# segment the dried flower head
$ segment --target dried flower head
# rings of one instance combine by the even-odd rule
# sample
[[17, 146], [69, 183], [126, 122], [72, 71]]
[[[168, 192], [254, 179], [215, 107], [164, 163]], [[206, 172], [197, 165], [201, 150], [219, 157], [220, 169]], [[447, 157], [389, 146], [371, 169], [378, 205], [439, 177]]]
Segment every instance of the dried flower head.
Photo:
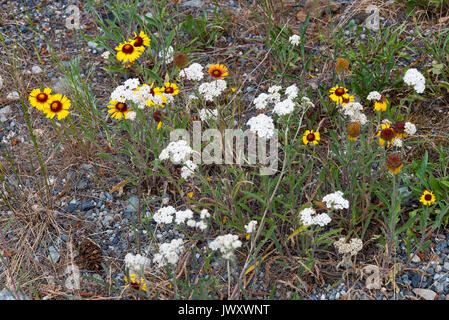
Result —
[[397, 174], [398, 174], [403, 166], [403, 162], [401, 156], [398, 154], [391, 154], [387, 157], [386, 162], [386, 166], [389, 172], [396, 175]]
[[343, 58], [338, 58], [336, 61], [336, 70], [337, 74], [341, 74], [340, 73], [349, 71], [349, 62], [347, 59]]
[[348, 124], [347, 129], [348, 139], [353, 141], [357, 140], [357, 138], [361, 133], [361, 126], [360, 122], [350, 122], [352, 123]]
[[174, 64], [180, 69], [184, 68], [189, 64], [189, 60], [187, 55], [183, 53], [176, 53], [174, 57]]

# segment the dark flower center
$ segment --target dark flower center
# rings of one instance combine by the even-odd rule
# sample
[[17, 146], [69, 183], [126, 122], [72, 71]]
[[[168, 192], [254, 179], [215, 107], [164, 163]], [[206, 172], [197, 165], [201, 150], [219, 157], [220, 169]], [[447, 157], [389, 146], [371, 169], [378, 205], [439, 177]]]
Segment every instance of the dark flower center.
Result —
[[175, 90], [171, 87], [167, 87], [164, 92], [167, 93], [172, 94], [174, 91]]
[[347, 98], [345, 97], [342, 98], [343, 103], [349, 103], [350, 99], [348, 96]]
[[126, 103], [118, 102], [115, 107], [119, 112], [123, 112], [127, 111], [127, 107]]
[[47, 101], [48, 99], [48, 95], [45, 93], [39, 93], [36, 97], [37, 100], [42, 103]]
[[131, 54], [134, 50], [134, 47], [133, 46], [129, 44], [125, 44], [122, 49], [123, 52], [127, 54]]
[[143, 38], [139, 36], [138, 36], [134, 38], [134, 46], [139, 47], [143, 45]]
[[402, 163], [402, 161], [401, 157], [397, 154], [391, 154], [387, 159], [386, 163], [388, 168], [390, 168], [395, 169], [400, 167]]
[[432, 199], [432, 198], [431, 194], [426, 194], [424, 197], [425, 200], [427, 201], [431, 201]]
[[164, 116], [162, 112], [158, 110], [153, 113], [153, 118], [156, 122], [160, 122], [163, 116]]
[[395, 136], [395, 132], [390, 128], [386, 128], [382, 130], [381, 133], [380, 137], [384, 140], [388, 141], [392, 140]]
[[216, 71], [215, 69], [212, 73], [213, 76], [218, 78], [219, 77], [223, 74], [222, 73], [221, 71], [216, 69]]
[[55, 101], [50, 104], [50, 108], [52, 112], [57, 113], [61, 111], [63, 107], [63, 104], [59, 101]]
[[309, 142], [313, 142], [315, 139], [315, 134], [313, 133], [309, 133], [306, 137], [306, 138]]
[[131, 282], [130, 284], [132, 288], [136, 289], [134, 290], [139, 290], [140, 288], [140, 284], [136, 282]]
[[335, 95], [340, 96], [344, 95], [345, 93], [345, 89], [343, 88], [337, 88], [335, 91]]

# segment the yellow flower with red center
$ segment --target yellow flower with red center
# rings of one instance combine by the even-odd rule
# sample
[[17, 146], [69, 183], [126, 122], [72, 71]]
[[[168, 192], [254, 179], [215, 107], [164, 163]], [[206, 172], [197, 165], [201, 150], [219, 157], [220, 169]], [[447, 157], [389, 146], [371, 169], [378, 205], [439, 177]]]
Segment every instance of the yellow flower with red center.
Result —
[[385, 112], [387, 109], [388, 101], [384, 95], [382, 94], [381, 93], [381, 98], [380, 100], [376, 100], [374, 104], [374, 109], [377, 111], [381, 111]]
[[153, 119], [158, 123], [157, 128], [157, 130], [160, 130], [163, 124], [162, 119], [164, 116], [164, 115], [160, 110], [156, 110], [153, 114]]
[[303, 142], [306, 146], [309, 142], [310, 143], [314, 145], [318, 144], [318, 141], [320, 141], [320, 134], [319, 132], [315, 132], [312, 130], [306, 130], [304, 134], [303, 135]]
[[341, 104], [342, 107], [346, 106], [348, 103], [353, 102], [355, 101], [355, 97], [351, 95], [346, 95], [348, 96], [343, 96]]
[[131, 63], [132, 63], [141, 56], [145, 49], [145, 47], [143, 46], [135, 47], [132, 42], [126, 42], [122, 44], [119, 44], [115, 49], [117, 52], [117, 59], [125, 64], [125, 66], [129, 67]]
[[178, 94], [179, 92], [179, 90], [176, 84], [175, 83], [165, 82], [164, 84], [164, 88], [162, 88], [164, 93], [167, 94], [171, 94], [173, 96]]
[[[154, 99], [148, 99], [147, 101], [147, 105], [151, 107], [152, 106], [154, 106], [156, 108], [160, 107], [164, 107], [163, 103], [167, 103], [167, 97], [165, 97], [162, 93], [164, 92], [164, 88], [154, 87], [154, 81], [150, 86], [150, 93], [156, 98]], [[160, 100], [158, 101], [155, 100]], [[161, 103], [158, 102], [163, 102]]]
[[329, 96], [332, 100], [338, 104], [342, 104], [344, 98], [347, 99], [349, 98], [348, 90], [346, 88], [336, 85], [336, 86], [330, 89], [329, 93], [331, 93], [331, 95]]
[[139, 35], [137, 35], [134, 31], [134, 37], [133, 39], [129, 39], [129, 42], [135, 47], [140, 47], [144, 46], [145, 47], [149, 47], [151, 39], [143, 32], [145, 31], [140, 31]]
[[396, 134], [396, 137], [399, 139], [403, 139], [407, 137], [408, 136], [406, 132], [405, 131], [405, 123], [401, 121], [397, 122], [393, 125], [393, 128]]
[[429, 206], [435, 202], [436, 200], [436, 198], [432, 191], [428, 191], [426, 189], [420, 198], [420, 202], [424, 204], [423, 205]]
[[70, 108], [71, 104], [70, 100], [67, 97], [60, 94], [54, 94], [56, 95], [51, 95], [48, 100], [48, 104], [44, 106], [42, 111], [46, 114], [46, 117], [52, 119], [57, 115], [58, 120], [64, 119], [69, 113], [68, 109]]
[[42, 92], [40, 89], [36, 89], [32, 90], [29, 96], [29, 100], [31, 105], [41, 111], [46, 107], [48, 106], [48, 103], [51, 96], [51, 91], [53, 91], [49, 88], [45, 88]]
[[227, 76], [230, 74], [226, 71], [228, 70], [227, 67], [222, 64], [212, 64], [209, 69], [209, 74], [216, 79], [225, 79], [223, 78]]
[[392, 127], [391, 129], [389, 122], [384, 124], [383, 123], [381, 127], [382, 129], [378, 132], [377, 136], [379, 136], [379, 144], [382, 146], [386, 145], [386, 147], [389, 147], [393, 142], [396, 137], [396, 134]]
[[142, 278], [139, 280], [136, 275], [137, 274], [130, 274], [129, 277], [131, 279], [127, 280], [129, 279], [125, 276], [124, 279], [125, 283], [127, 283], [126, 287], [131, 287], [136, 290], [146, 291], [147, 287], [147, 286], [146, 282], [144, 278]]
[[126, 103], [113, 100], [109, 101], [110, 105], [108, 105], [109, 111], [108, 109], [108, 113], [111, 113], [111, 118], [120, 119], [124, 117], [126, 118], [124, 119], [128, 119], [127, 114], [132, 111], [128, 108], [128, 107]]

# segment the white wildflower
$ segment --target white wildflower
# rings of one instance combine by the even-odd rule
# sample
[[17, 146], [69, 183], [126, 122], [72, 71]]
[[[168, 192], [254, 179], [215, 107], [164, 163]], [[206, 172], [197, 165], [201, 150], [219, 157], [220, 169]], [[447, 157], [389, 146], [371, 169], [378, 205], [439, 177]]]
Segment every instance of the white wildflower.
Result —
[[226, 89], [227, 85], [226, 81], [221, 79], [220, 79], [210, 82], [206, 82], [201, 84], [198, 89], [199, 93], [203, 95], [206, 101], [213, 101], [214, 98], [217, 97]]
[[290, 85], [292, 86], [287, 87], [285, 91], [285, 94], [289, 97], [287, 98], [292, 99], [296, 98], [299, 92], [299, 88], [295, 85]]
[[415, 134], [417, 130], [415, 125], [414, 124], [410, 122], [406, 122], [404, 125], [404, 132], [408, 134], [409, 135], [413, 135]]
[[166, 206], [168, 207], [162, 207], [154, 214], [153, 219], [155, 220], [157, 224], [169, 224], [173, 222], [173, 218], [175, 213], [176, 213], [176, 209], [175, 208], [171, 206]]
[[320, 214], [316, 215], [316, 211], [312, 208], [304, 208], [300, 213], [300, 220], [303, 225], [308, 226], [317, 224], [321, 226], [324, 226], [328, 224], [331, 220], [331, 218], [325, 213]]
[[159, 247], [159, 253], [155, 254], [154, 259], [153, 257], [153, 262], [156, 263], [158, 268], [160, 268], [169, 265], [175, 266], [179, 260], [179, 256], [184, 250], [183, 243], [183, 239], [174, 239], [170, 242], [161, 244]]
[[211, 120], [216, 120], [216, 119], [218, 115], [218, 110], [216, 109], [212, 110], [206, 109], [201, 109], [199, 112], [199, 116], [201, 120], [201, 121], [205, 121], [210, 119]]
[[423, 92], [425, 88], [425, 77], [415, 68], [411, 68], [409, 69], [408, 69], [403, 78], [404, 82], [408, 85], [413, 86], [415, 91], [418, 93], [423, 93]]
[[269, 87], [268, 92], [268, 93], [272, 94], [274, 93], [278, 93], [282, 88], [282, 87], [278, 85], [276, 85]]
[[159, 58], [163, 58], [166, 64], [168, 64], [172, 62], [174, 58], [174, 48], [171, 46], [169, 46], [166, 50], [159, 53]]
[[108, 51], [106, 51], [101, 54], [101, 55], [104, 60], [108, 60], [109, 56], [110, 56], [110, 52]]
[[309, 107], [313, 108], [316, 106], [313, 103], [308, 97], [305, 96], [301, 98], [301, 106], [304, 110], [305, 109]]
[[402, 147], [403, 144], [401, 139], [397, 138], [395, 138], [392, 143], [393, 145], [394, 146], [399, 148]]
[[192, 211], [189, 209], [185, 210], [177, 211], [176, 214], [175, 223], [179, 225], [181, 225], [183, 224], [188, 220], [193, 218], [193, 211]]
[[130, 253], [126, 254], [125, 259], [124, 258], [126, 268], [129, 269], [129, 273], [132, 274], [139, 274], [143, 272], [151, 266], [151, 260], [139, 254], [135, 255], [134, 255]]
[[327, 208], [332, 209], [340, 210], [343, 209], [348, 209], [349, 207], [349, 201], [343, 198], [343, 192], [339, 191], [336, 191], [336, 192], [329, 194], [324, 197], [322, 201], [326, 203]]
[[368, 94], [367, 99], [368, 100], [372, 101], [373, 100], [377, 101], [381, 99], [381, 97], [382, 97], [380, 93], [376, 91], [373, 91]]
[[259, 223], [255, 220], [250, 221], [246, 226], [245, 224], [245, 229], [248, 234], [253, 233], [256, 229], [257, 223]]
[[187, 68], [182, 69], [179, 74], [181, 78], [186, 76], [187, 80], [199, 81], [202, 80], [204, 76], [203, 72], [203, 68], [200, 64], [196, 63], [194, 63]]
[[346, 239], [343, 237], [336, 241], [334, 243], [335, 248], [336, 247], [339, 254], [346, 255], [354, 256], [355, 255], [363, 248], [363, 243], [361, 239], [357, 238], [352, 238], [349, 243], [346, 243]]
[[130, 112], [128, 112], [127, 115], [127, 119], [132, 120], [130, 121], [134, 121], [136, 117], [136, 112], [132, 111]]
[[284, 115], [286, 115], [292, 113], [294, 110], [295, 103], [289, 98], [277, 103], [274, 107], [273, 112], [281, 116]]
[[299, 45], [300, 39], [301, 39], [299, 35], [293, 34], [295, 35], [293, 35], [289, 37], [289, 41], [292, 45], [297, 46]]
[[131, 90], [135, 89], [139, 86], [140, 82], [141, 81], [137, 78], [129, 78], [131, 79], [127, 79], [123, 84], [125, 87], [126, 88]]
[[205, 219], [210, 217], [210, 214], [207, 209], [203, 209], [200, 213], [200, 218], [204, 220]]
[[268, 105], [269, 101], [269, 95], [265, 93], [260, 93], [257, 98], [255, 98], [253, 102], [255, 105], [256, 109], [263, 109]]
[[219, 250], [223, 257], [223, 258], [228, 259], [232, 259], [234, 256], [234, 250], [242, 246], [242, 242], [239, 240], [237, 235], [227, 234], [228, 235], [219, 236], [209, 244], [210, 249], [211, 249], [215, 251]]
[[174, 164], [185, 163], [188, 159], [188, 158], [193, 152], [192, 148], [190, 147], [186, 141], [182, 140], [177, 140], [179, 141], [170, 142], [168, 146], [164, 149], [162, 151], [160, 155], [159, 154], [159, 159], [162, 160], [170, 159]]
[[194, 172], [197, 168], [198, 167], [197, 164], [196, 164], [190, 160], [187, 160], [184, 164], [186, 165], [182, 167], [181, 172], [181, 177], [184, 179], [188, 179]]
[[248, 120], [247, 125], [250, 126], [250, 131], [257, 133], [258, 136], [262, 138], [264, 137], [268, 139], [272, 137], [274, 134], [274, 126], [272, 118], [262, 114], [259, 115], [252, 118]]

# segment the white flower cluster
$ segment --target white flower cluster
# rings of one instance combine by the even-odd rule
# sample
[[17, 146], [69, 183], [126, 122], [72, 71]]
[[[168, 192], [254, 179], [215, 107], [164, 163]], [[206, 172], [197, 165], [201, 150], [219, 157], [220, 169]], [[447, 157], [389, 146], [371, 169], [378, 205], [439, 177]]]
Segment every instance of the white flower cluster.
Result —
[[260, 115], [253, 117], [252, 118], [248, 120], [247, 125], [250, 126], [250, 131], [257, 133], [258, 136], [262, 138], [264, 137], [268, 139], [272, 137], [274, 134], [274, 125], [273, 120], [271, 117], [267, 116], [264, 114], [260, 114]]
[[360, 103], [356, 102], [349, 102], [348, 104], [344, 106], [345, 107], [341, 109], [344, 114], [350, 118], [351, 122], [360, 122], [361, 125], [365, 125], [368, 121], [366, 116], [363, 112], [362, 114], [363, 108], [363, 107]]
[[292, 85], [286, 88], [285, 91], [286, 98], [281, 102], [281, 95], [280, 91], [283, 87], [276, 85], [269, 87], [268, 93], [260, 93], [253, 101], [257, 110], [266, 109], [270, 104], [274, 104], [273, 112], [280, 115], [284, 115], [289, 114], [294, 111], [294, 104], [293, 100], [298, 96], [299, 90], [296, 85]]
[[410, 122], [406, 122], [404, 125], [404, 132], [408, 134], [409, 135], [413, 135], [415, 134], [417, 130], [415, 125], [414, 124]]
[[[110, 99], [116, 101], [126, 103], [124, 102], [130, 101], [137, 105], [137, 108], [144, 109], [150, 99], [152, 101], [156, 104], [163, 104], [163, 99], [161, 95], [153, 95], [151, 92], [151, 87], [144, 83], [139, 89], [140, 81], [138, 78], [130, 78], [120, 85], [114, 89], [110, 96]], [[128, 114], [127, 117], [132, 119], [136, 116]]]
[[403, 78], [404, 82], [408, 85], [413, 86], [415, 91], [418, 93], [423, 93], [425, 89], [425, 77], [415, 68], [412, 68], [408, 69]]
[[198, 89], [199, 93], [203, 95], [206, 101], [213, 101], [214, 98], [217, 97], [226, 89], [227, 85], [226, 81], [221, 79], [220, 79], [209, 82], [206, 82], [201, 84]]
[[336, 191], [336, 192], [329, 194], [324, 197], [322, 201], [326, 204], [327, 208], [337, 210], [348, 209], [349, 207], [349, 201], [343, 198], [343, 192], [339, 191]]
[[184, 179], [188, 179], [194, 172], [197, 168], [198, 166], [193, 161], [189, 160], [187, 160], [184, 164], [184, 165], [181, 169], [181, 177]]
[[204, 76], [203, 72], [203, 68], [200, 64], [196, 63], [194, 63], [188, 67], [181, 70], [179, 74], [182, 79], [184, 77], [188, 80], [198, 81], [202, 80]]
[[402, 141], [402, 139], [396, 138], [392, 141], [392, 144], [394, 147], [401, 148], [403, 144]]
[[170, 46], [164, 51], [166, 52], [162, 51], [159, 54], [159, 58], [163, 58], [166, 64], [168, 64], [172, 62], [174, 58], [174, 48], [171, 46]]
[[2, 77], [0, 74], [0, 90], [3, 86], [3, 82], [4, 82]]
[[245, 224], [245, 228], [246, 232], [250, 234], [251, 233], [255, 231], [256, 230], [257, 222], [256, 220], [254, 220], [250, 221], [246, 226]]
[[181, 225], [185, 224], [190, 227], [199, 229], [203, 231], [207, 228], [207, 220], [210, 216], [210, 215], [207, 209], [203, 209], [200, 214], [200, 220], [195, 220], [193, 211], [189, 209], [176, 211], [176, 209], [171, 206], [162, 207], [154, 214], [153, 219], [159, 224], [169, 224], [174, 221], [177, 225]]
[[295, 104], [292, 100], [288, 99], [286, 99], [276, 104], [273, 109], [273, 112], [281, 116], [283, 115], [287, 115], [293, 112], [294, 110]]
[[295, 35], [293, 35], [289, 37], [289, 41], [292, 45], [296, 46], [300, 45], [299, 44], [300, 39], [301, 39], [299, 35], [293, 34]]
[[368, 94], [367, 99], [368, 100], [372, 101], [373, 100], [377, 101], [381, 99], [381, 95], [380, 93], [376, 91], [373, 91]]
[[339, 254], [345, 255], [349, 255], [353, 256], [357, 254], [363, 247], [363, 243], [361, 239], [357, 238], [352, 238], [349, 243], [346, 243], [346, 239], [343, 237], [338, 240], [338, 241], [334, 242], [334, 246], [335, 246]]
[[193, 150], [188, 144], [185, 140], [177, 140], [179, 141], [174, 141], [169, 143], [167, 147], [163, 149], [159, 156], [159, 159], [162, 160], [170, 159], [174, 164], [185, 163], [188, 159], [188, 158], [193, 152]]
[[214, 250], [215, 251], [220, 251], [223, 257], [224, 258], [229, 260], [233, 258], [234, 256], [234, 250], [242, 246], [242, 242], [239, 240], [237, 235], [227, 234], [228, 235], [219, 236], [209, 244], [210, 249]]
[[184, 251], [183, 243], [183, 239], [174, 239], [170, 242], [161, 244], [159, 247], [159, 253], [155, 254], [153, 259], [153, 263], [156, 263], [158, 268], [160, 268], [168, 265], [172, 265], [172, 266], [176, 265], [179, 259], [179, 255]]
[[215, 121], [218, 115], [218, 110], [216, 109], [212, 110], [206, 109], [201, 109], [199, 112], [199, 116], [201, 120], [201, 121], [205, 121], [210, 119]]
[[139, 254], [135, 255], [128, 253], [125, 257], [125, 267], [129, 269], [129, 273], [132, 274], [140, 274], [150, 267], [151, 265], [151, 260]]
[[306, 226], [315, 225], [324, 226], [331, 222], [331, 219], [328, 214], [324, 213], [322, 213], [317, 215], [315, 210], [312, 208], [304, 208], [300, 213], [300, 220], [302, 224]]

